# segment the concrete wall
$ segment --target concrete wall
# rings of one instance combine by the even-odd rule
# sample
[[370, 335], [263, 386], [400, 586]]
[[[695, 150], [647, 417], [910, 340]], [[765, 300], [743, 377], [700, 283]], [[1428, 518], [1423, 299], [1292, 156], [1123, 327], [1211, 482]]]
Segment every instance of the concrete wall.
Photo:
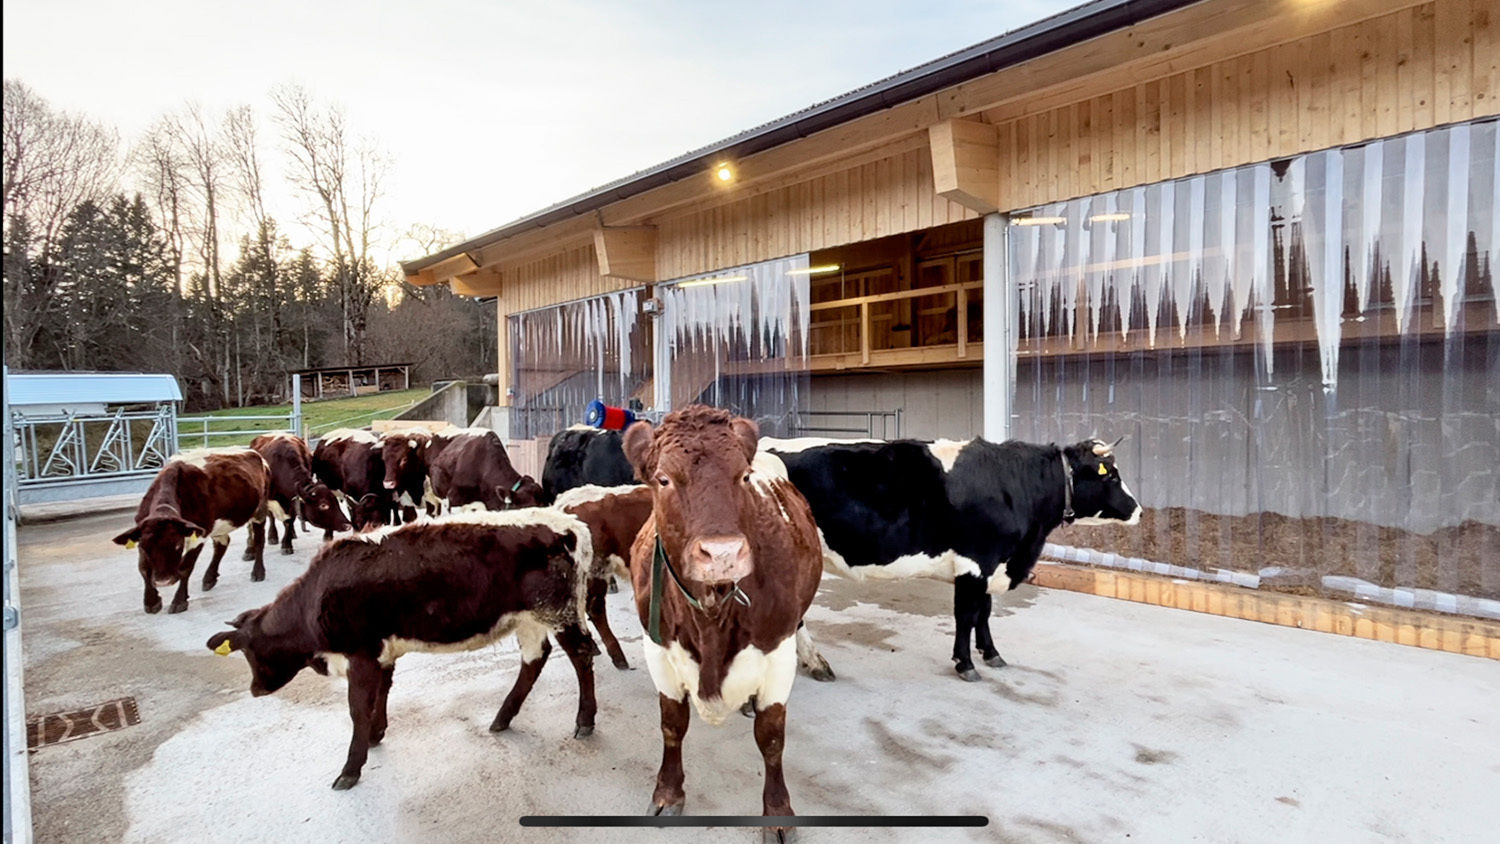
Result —
[[471, 418], [469, 392], [465, 382], [455, 381], [442, 386], [428, 397], [396, 417], [396, 419], [423, 420], [443, 420], [458, 427], [467, 427]]
[[903, 412], [902, 436], [921, 439], [953, 438], [966, 439], [980, 435], [983, 430], [983, 377], [980, 369], [889, 373], [866, 373], [814, 376], [811, 380], [810, 409], [817, 411], [886, 411], [900, 408]]

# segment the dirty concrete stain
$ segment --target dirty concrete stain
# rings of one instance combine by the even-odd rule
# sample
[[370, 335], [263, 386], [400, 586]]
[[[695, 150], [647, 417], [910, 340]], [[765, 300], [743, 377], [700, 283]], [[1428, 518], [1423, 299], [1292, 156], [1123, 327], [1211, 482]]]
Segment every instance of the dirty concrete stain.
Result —
[[1022, 816], [1016, 819], [1020, 824], [1047, 835], [1044, 840], [1056, 840], [1070, 842], [1081, 842], [1086, 840], [1076, 829], [1067, 825], [1026, 816]]
[[872, 622], [861, 621], [825, 622], [817, 624], [817, 635], [820, 642], [841, 640], [859, 645], [890, 650], [895, 647], [890, 640], [898, 631]]
[[1291, 806], [1300, 808], [1302, 804], [1297, 799], [1287, 796], [1278, 796], [1275, 801]]
[[864, 723], [884, 751], [906, 761], [937, 771], [944, 771], [957, 760], [951, 755], [927, 752], [912, 741], [911, 736], [894, 733], [885, 722], [874, 717], [867, 717]]
[[1134, 760], [1138, 763], [1150, 765], [1170, 763], [1179, 757], [1176, 752], [1165, 750], [1156, 750], [1137, 744], [1132, 744], [1136, 749]]

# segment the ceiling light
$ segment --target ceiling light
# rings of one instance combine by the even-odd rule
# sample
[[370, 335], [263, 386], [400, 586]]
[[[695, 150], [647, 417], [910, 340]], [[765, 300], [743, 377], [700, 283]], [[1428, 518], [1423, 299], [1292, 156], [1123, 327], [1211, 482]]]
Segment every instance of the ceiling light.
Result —
[[1102, 222], [1111, 222], [1124, 221], [1130, 219], [1131, 215], [1127, 212], [1113, 212], [1097, 214], [1089, 217], [1087, 221], [1091, 223]]
[[837, 264], [824, 265], [790, 270], [786, 273], [791, 276], [818, 274], [837, 271], [841, 269], [841, 265]]
[[719, 162], [714, 169], [714, 175], [716, 180], [722, 184], [727, 184], [735, 181], [735, 171], [732, 165], [728, 162]]
[[1029, 217], [1012, 218], [1011, 224], [1021, 226], [1033, 226], [1054, 224], [1059, 225], [1067, 222], [1066, 217], [1056, 216], [1033, 216]]
[[748, 277], [740, 274], [739, 276], [730, 276], [705, 278], [682, 282], [676, 285], [679, 288], [684, 288], [713, 285], [723, 283], [743, 281]]

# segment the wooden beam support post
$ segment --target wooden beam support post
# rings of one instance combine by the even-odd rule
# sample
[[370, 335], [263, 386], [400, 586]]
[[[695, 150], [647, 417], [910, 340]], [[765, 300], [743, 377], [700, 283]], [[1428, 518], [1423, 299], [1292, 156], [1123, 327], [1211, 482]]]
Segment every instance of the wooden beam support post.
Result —
[[594, 237], [595, 250], [601, 276], [651, 283], [658, 281], [656, 268], [657, 230], [654, 226], [606, 227], [595, 229]]
[[454, 293], [467, 296], [480, 297], [496, 296], [500, 294], [502, 287], [501, 273], [497, 270], [491, 269], [482, 269], [477, 271], [452, 277], [451, 286]]
[[936, 192], [947, 199], [982, 214], [992, 213], [998, 210], [1000, 202], [999, 139], [997, 128], [990, 124], [964, 119], [954, 119], [933, 125], [928, 132]]

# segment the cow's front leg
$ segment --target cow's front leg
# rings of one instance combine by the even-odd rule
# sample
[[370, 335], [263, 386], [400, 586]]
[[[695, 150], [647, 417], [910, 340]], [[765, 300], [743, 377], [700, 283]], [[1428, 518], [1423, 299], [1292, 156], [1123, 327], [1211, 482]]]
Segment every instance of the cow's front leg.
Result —
[[589, 620], [598, 632], [615, 667], [620, 670], [628, 670], [630, 666], [617, 639], [608, 624], [605, 600], [606, 580], [612, 583], [612, 579], [606, 575], [606, 579], [592, 578], [587, 583], [587, 613]]
[[956, 623], [953, 657], [956, 671], [963, 680], [973, 682], [978, 681], [980, 677], [971, 660], [970, 641], [978, 613], [979, 599], [985, 587], [984, 580], [970, 575], [960, 575], [955, 579], [954, 615]]
[[145, 613], [154, 614], [159, 612], [162, 606], [162, 600], [149, 571], [142, 571], [144, 586], [143, 602]]
[[[210, 590], [217, 583], [220, 563], [228, 548], [228, 537], [212, 539], [214, 548], [210, 563], [203, 576], [203, 587], [205, 591]], [[192, 553], [200, 551], [201, 545], [194, 549]]]
[[683, 788], [684, 776], [682, 765], [682, 743], [690, 721], [690, 710], [686, 695], [676, 701], [659, 692], [663, 746], [663, 756], [650, 809], [650, 814], [673, 816], [682, 814], [685, 801], [685, 793]]
[[380, 744], [386, 734], [388, 722], [387, 717], [387, 707], [388, 695], [393, 681], [394, 665], [382, 667], [382, 674], [373, 713], [372, 723], [370, 733], [370, 742], [372, 746]]
[[188, 608], [188, 587], [192, 572], [203, 547], [200, 544], [187, 551], [180, 562], [178, 572], [178, 586], [168, 610], [169, 614], [181, 613]]
[[[785, 704], [778, 703], [757, 710], [754, 731], [756, 742], [762, 754], [765, 767], [765, 778], [763, 790], [763, 815], [770, 817], [787, 817], [794, 816], [784, 778], [782, 760], [785, 738], [785, 726], [786, 710]], [[774, 831], [778, 841], [785, 841], [790, 833], [790, 828], [767, 828], [767, 836]]]
[[990, 622], [993, 600], [993, 596], [986, 590], [980, 598], [974, 629], [975, 633], [975, 642], [980, 651], [985, 664], [992, 667], [1004, 667], [1007, 663], [999, 654], [993, 642], [990, 627]]
[[818, 651], [805, 626], [805, 622], [800, 621], [797, 628], [795, 642], [798, 662], [799, 666], [813, 679], [822, 682], [830, 682], [836, 679], [835, 675], [827, 661]]
[[[293, 517], [287, 516], [284, 520], [284, 529], [282, 538], [280, 542], [281, 554], [286, 555], [294, 554], [293, 541], [295, 534]], [[267, 518], [267, 530], [265, 540], [271, 544], [277, 544], [276, 527], [276, 521], [273, 516]]]
[[507, 696], [489, 728], [490, 732], [501, 732], [507, 730], [533, 687], [546, 662], [551, 647], [544, 630], [525, 624], [516, 634], [523, 660], [522, 666], [512, 689]]
[[567, 655], [574, 668], [579, 687], [579, 705], [576, 720], [575, 738], [582, 738], [591, 735], [594, 730], [597, 707], [595, 695], [592, 656], [597, 650], [587, 632], [577, 625], [570, 625], [560, 630], [556, 635], [559, 644]]
[[[266, 575], [263, 558], [266, 535], [266, 519], [251, 522], [249, 543], [254, 562], [250, 579], [254, 582], [260, 582], [265, 580]], [[290, 537], [287, 541], [287, 547], [290, 548]]]
[[365, 655], [350, 655], [348, 670], [348, 701], [352, 727], [352, 734], [346, 762], [342, 771], [331, 786], [335, 790], [347, 790], [357, 783], [369, 752], [376, 704], [383, 678], [383, 668], [373, 656]]

